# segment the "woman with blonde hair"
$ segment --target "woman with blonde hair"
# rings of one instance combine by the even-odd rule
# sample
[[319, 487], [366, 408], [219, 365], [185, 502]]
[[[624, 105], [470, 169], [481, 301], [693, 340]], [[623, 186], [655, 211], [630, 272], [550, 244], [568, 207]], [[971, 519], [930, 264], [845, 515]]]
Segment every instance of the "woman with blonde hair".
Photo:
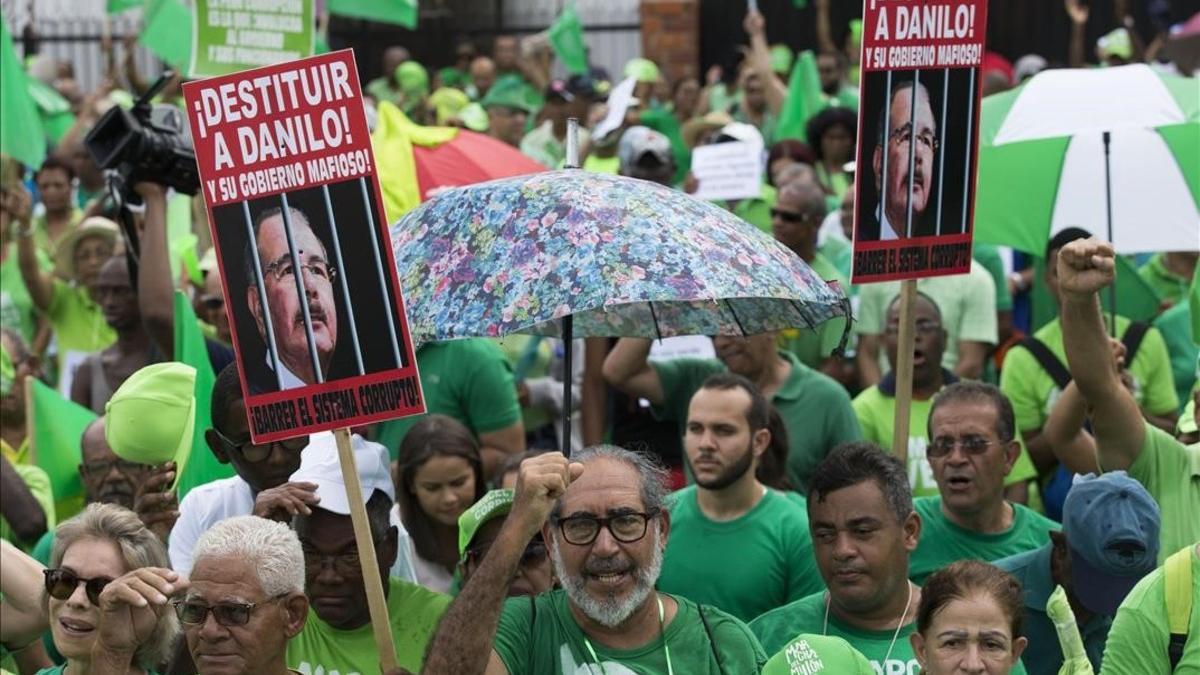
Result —
[[[89, 671], [100, 620], [99, 596], [106, 585], [131, 571], [146, 567], [169, 568], [168, 553], [158, 537], [148, 530], [134, 512], [116, 505], [92, 503], [83, 512], [57, 526], [49, 567], [44, 571], [50, 627], [55, 647], [67, 660], [61, 665], [39, 671], [38, 675], [80, 675]], [[129, 675], [139, 675], [154, 672], [164, 661], [179, 631], [177, 616], [167, 606], [160, 614], [151, 635], [136, 652]]]

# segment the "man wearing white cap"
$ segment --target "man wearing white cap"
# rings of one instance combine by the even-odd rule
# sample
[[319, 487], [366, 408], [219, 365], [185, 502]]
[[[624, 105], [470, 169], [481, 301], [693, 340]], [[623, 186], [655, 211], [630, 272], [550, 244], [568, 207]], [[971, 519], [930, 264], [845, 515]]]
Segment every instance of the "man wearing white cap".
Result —
[[[351, 508], [336, 451], [331, 445], [313, 444], [304, 453], [300, 469], [291, 476], [291, 482], [316, 485], [317, 504], [301, 508], [293, 523], [304, 549], [306, 589], [312, 608], [304, 630], [288, 644], [288, 666], [305, 673], [365, 673], [378, 671], [380, 658], [373, 636], [362, 569], [350, 514]], [[400, 532], [390, 519], [395, 495], [385, 447], [353, 435], [352, 444], [372, 539], [374, 544], [400, 667], [418, 673], [426, 646], [451, 598], [389, 575], [400, 548]]]

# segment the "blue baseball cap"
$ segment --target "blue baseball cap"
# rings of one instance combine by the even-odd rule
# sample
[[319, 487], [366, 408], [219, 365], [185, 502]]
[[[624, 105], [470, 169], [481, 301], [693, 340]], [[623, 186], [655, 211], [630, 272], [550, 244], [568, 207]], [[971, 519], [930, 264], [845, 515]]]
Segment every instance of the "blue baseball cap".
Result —
[[1121, 470], [1100, 475], [1089, 474], [1077, 477], [1066, 497], [1063, 508], [1063, 528], [1071, 558], [1071, 573], [1073, 592], [1087, 610], [1112, 617], [1126, 596], [1141, 578], [1156, 568], [1161, 521], [1159, 507], [1143, 486]]

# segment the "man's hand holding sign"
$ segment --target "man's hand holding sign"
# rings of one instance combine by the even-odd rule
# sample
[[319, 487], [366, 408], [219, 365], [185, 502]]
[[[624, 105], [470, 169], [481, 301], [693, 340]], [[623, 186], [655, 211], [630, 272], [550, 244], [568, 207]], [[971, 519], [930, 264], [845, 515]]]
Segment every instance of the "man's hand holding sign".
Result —
[[[349, 427], [424, 412], [424, 405], [379, 194], [379, 188], [353, 55], [348, 50], [189, 83], [184, 90], [204, 195], [221, 272], [252, 437], [255, 443], [265, 443], [327, 430], [335, 432], [361, 566], [367, 571], [379, 569], [350, 444]], [[383, 671], [397, 666], [380, 576], [364, 573], [368, 602]], [[260, 493], [255, 513], [278, 519], [305, 512], [316, 500], [306, 486], [289, 484], [286, 490]], [[345, 260], [368, 263], [348, 269]], [[355, 304], [369, 310], [356, 317]]]

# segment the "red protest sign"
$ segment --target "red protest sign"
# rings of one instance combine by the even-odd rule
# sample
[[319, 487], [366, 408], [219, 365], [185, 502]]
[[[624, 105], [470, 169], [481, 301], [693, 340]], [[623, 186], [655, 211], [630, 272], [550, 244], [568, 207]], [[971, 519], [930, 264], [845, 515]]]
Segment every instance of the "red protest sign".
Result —
[[971, 260], [982, 63], [986, 28], [987, 0], [865, 0], [864, 8], [855, 186], [855, 218], [852, 281], [858, 283], [968, 273]]
[[184, 84], [184, 93], [204, 198], [220, 269], [253, 441], [259, 443], [425, 412], [423, 400], [386, 223], [353, 52], [347, 50]]

